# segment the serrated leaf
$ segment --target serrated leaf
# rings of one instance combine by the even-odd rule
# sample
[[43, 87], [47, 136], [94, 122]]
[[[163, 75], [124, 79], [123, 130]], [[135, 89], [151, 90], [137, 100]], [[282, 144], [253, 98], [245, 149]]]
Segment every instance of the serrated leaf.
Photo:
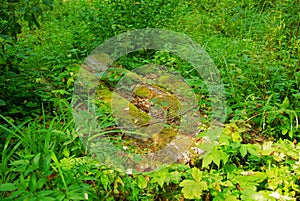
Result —
[[223, 161], [224, 165], [226, 163], [229, 157], [227, 154], [217, 147], [214, 147], [210, 154], [209, 154], [203, 159], [202, 163], [202, 167], [209, 167], [207, 166], [213, 162], [219, 167], [220, 166], [220, 162]]
[[176, 171], [169, 173], [170, 177], [170, 180], [174, 183], [179, 183], [181, 179], [181, 173], [177, 172], [179, 171]]
[[185, 180], [180, 183], [181, 188], [182, 187], [183, 187], [182, 192], [185, 198], [190, 199], [200, 199], [202, 194], [203, 189], [204, 190], [207, 190], [207, 183], [205, 182], [198, 182], [191, 180]]
[[197, 168], [193, 168], [192, 170], [192, 174], [191, 172], [192, 176], [196, 182], [200, 182], [202, 179], [202, 172]]
[[222, 150], [216, 149], [212, 152], [213, 158], [213, 160], [215, 164], [219, 167], [220, 165], [221, 159], [225, 165], [225, 163], [226, 163], [228, 159], [228, 155], [224, 152]]
[[163, 169], [155, 173], [155, 176], [151, 179], [151, 183], [158, 183], [162, 188], [164, 184], [164, 183], [170, 179], [168, 179], [169, 173], [167, 169]]
[[207, 167], [212, 163], [213, 159], [212, 155], [210, 154], [208, 155], [203, 159], [202, 164], [202, 168], [206, 168]]

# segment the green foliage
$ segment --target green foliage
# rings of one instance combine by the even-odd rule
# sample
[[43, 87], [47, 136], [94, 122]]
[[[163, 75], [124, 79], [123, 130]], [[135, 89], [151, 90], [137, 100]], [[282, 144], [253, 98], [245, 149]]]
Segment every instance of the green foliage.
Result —
[[39, 18], [47, 7], [53, 8], [53, 0], [43, 0], [42, 2], [38, 0], [31, 1], [19, 0], [11, 1], [6, 1], [2, 2], [1, 7], [1, 14], [0, 12], [1, 21], [0, 30], [1, 38], [5, 41], [2, 41], [2, 48], [5, 43], [9, 43], [12, 37], [16, 42], [17, 38], [17, 35], [21, 33], [22, 29], [22, 20], [25, 20], [30, 28], [33, 29], [35, 26], [39, 28], [40, 24], [38, 21], [38, 16]]
[[[187, 199], [206, 200], [300, 200], [299, 117], [300, 113], [299, 30], [299, 7], [296, 1], [289, 0], [259, 1], [248, 0], [239, 2], [230, 0], [213, 1], [203, 0], [184, 1], [180, 0], [172, 1], [155, 0], [151, 1], [115, 1], [33, 0], [3, 1], [0, 6], [0, 38], [1, 42], [0, 69], [0, 140], [1, 159], [0, 170], [0, 198], [8, 200], [182, 200]], [[162, 167], [158, 171], [136, 175], [128, 175], [105, 167], [88, 154], [86, 148], [82, 145], [72, 120], [69, 104], [71, 99], [75, 77], [81, 64], [91, 51], [106, 39], [129, 30], [146, 27], [163, 28], [185, 33], [201, 44], [214, 60], [221, 73], [225, 87], [229, 109], [227, 122], [219, 139], [213, 139], [197, 146], [206, 150], [205, 154], [196, 158], [192, 164], [177, 164], [167, 167]], [[196, 94], [203, 119], [202, 125], [206, 130], [210, 117], [210, 98], [202, 79], [189, 64], [169, 52], [146, 50], [130, 53], [113, 64], [129, 71], [141, 65], [153, 63], [163, 65], [181, 74]], [[96, 113], [101, 127], [106, 128], [114, 126], [114, 119], [108, 106], [97, 99]], [[112, 67], [103, 81], [114, 87], [123, 75], [125, 71]], [[210, 139], [212, 133], [207, 131], [200, 134], [205, 139]]]
[[[171, 24], [171, 29], [187, 33], [204, 46], [219, 68], [224, 82], [227, 95], [227, 101], [230, 106], [229, 114], [229, 118], [238, 119], [243, 119], [260, 131], [269, 136], [289, 138], [299, 138], [299, 133], [296, 115], [299, 116], [299, 82], [298, 75], [299, 67], [299, 15], [294, 1], [270, 1], [266, 2], [260, 1], [242, 1], [238, 2], [232, 1], [221, 1], [217, 2], [205, 1], [192, 1], [186, 4], [191, 8], [193, 15], [186, 15], [177, 21], [181, 26]], [[282, 104], [287, 97], [289, 101], [288, 112], [282, 112]], [[284, 134], [282, 132], [282, 127], [286, 128]]]
[[11, 116], [16, 115], [24, 117], [29, 114], [28, 109], [33, 113], [37, 113], [36, 109], [39, 101], [37, 97], [38, 92], [33, 88], [37, 87], [41, 87], [37, 84], [32, 82], [32, 73], [27, 74], [23, 73], [25, 69], [20, 66], [20, 63], [29, 56], [30, 48], [21, 46], [17, 40], [19, 35], [26, 26], [24, 22], [28, 22], [28, 26], [32, 31], [35, 27], [40, 28], [40, 18], [49, 8], [53, 8], [53, 0], [45, 0], [41, 2], [40, 0], [29, 1], [21, 0], [17, 0], [15, 1], [3, 1], [0, 6], [0, 40], [1, 44], [0, 63], [0, 69], [1, 89], [0, 110], [2, 114], [5, 110], [5, 113]]
[[[87, 154], [73, 128], [73, 122], [60, 123], [65, 120], [58, 116], [52, 120], [42, 119], [44, 126], [34, 123], [27, 126], [22, 125], [18, 126], [11, 124], [11, 129], [0, 127], [9, 133], [1, 155], [1, 195], [12, 200], [28, 200], [32, 199], [41, 200], [85, 200], [87, 197], [92, 200], [97, 199], [112, 200], [116, 199], [137, 200], [173, 199], [178, 200], [184, 198], [189, 199], [226, 200], [275, 200], [276, 195], [283, 199], [294, 200], [300, 193], [300, 185], [298, 180], [299, 170], [299, 146], [287, 140], [275, 142], [267, 141], [262, 144], [242, 144], [240, 138], [236, 138], [237, 133], [241, 135], [246, 130], [233, 124], [225, 124], [226, 128], [219, 141], [209, 154], [203, 156], [202, 164], [198, 168], [180, 164], [162, 168], [155, 172], [136, 175], [128, 175], [103, 167], [94, 159]], [[220, 155], [214, 153], [215, 151], [225, 156], [226, 160], [220, 159]], [[64, 115], [68, 117], [69, 113]]]
[[180, 185], [182, 187], [182, 192], [185, 198], [190, 199], [197, 199], [201, 198], [203, 189], [204, 190], [206, 190], [208, 189], [207, 184], [206, 182], [202, 181], [202, 173], [199, 169], [195, 168], [191, 169], [191, 174], [193, 178], [193, 180], [186, 179], [181, 182]]

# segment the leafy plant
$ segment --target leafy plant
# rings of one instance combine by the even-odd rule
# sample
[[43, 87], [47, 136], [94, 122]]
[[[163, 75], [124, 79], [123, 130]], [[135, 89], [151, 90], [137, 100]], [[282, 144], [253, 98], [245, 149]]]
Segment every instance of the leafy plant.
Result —
[[204, 181], [202, 181], [202, 173], [199, 169], [195, 168], [192, 168], [191, 170], [191, 174], [193, 178], [192, 180], [188, 179], [183, 180], [180, 184], [181, 187], [183, 187], [182, 192], [185, 198], [190, 199], [200, 199], [202, 196], [202, 191], [207, 190], [208, 190], [207, 183]]

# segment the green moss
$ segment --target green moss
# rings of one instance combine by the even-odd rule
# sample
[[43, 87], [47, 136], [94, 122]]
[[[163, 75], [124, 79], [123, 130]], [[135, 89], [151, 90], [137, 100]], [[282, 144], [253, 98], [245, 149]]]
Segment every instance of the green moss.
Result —
[[177, 98], [175, 96], [164, 94], [160, 94], [162, 95], [157, 95], [152, 99], [156, 99], [158, 104], [165, 107], [166, 108], [174, 110], [178, 110], [179, 108], [179, 104]]
[[149, 123], [150, 119], [150, 116], [145, 112], [138, 109], [134, 104], [130, 103], [129, 104], [129, 112], [130, 116], [133, 120], [137, 126]]
[[[145, 112], [141, 110], [124, 98], [116, 93], [113, 94], [111, 90], [105, 86], [101, 85], [96, 92], [96, 97], [95, 104], [99, 107], [100, 107], [104, 104], [109, 105], [110, 108], [112, 102], [114, 103], [113, 108], [114, 106], [113, 110], [118, 113], [120, 117], [124, 118], [128, 117], [129, 119], [130, 117], [130, 121], [136, 123], [134, 124], [138, 126], [140, 125], [147, 124], [150, 120], [150, 119], [149, 115]], [[127, 110], [123, 110], [128, 106], [129, 107], [129, 118], [128, 115]], [[113, 102], [112, 99], [112, 98], [116, 99]], [[124, 122], [128, 122], [128, 119], [124, 121]]]
[[109, 103], [111, 103], [112, 93], [109, 88], [104, 85], [101, 84], [99, 88], [96, 91], [96, 101], [98, 100], [102, 100], [103, 102], [111, 104]]
[[142, 86], [138, 87], [134, 92], [134, 96], [135, 95], [141, 98], [149, 98], [151, 94], [151, 90], [146, 86]]
[[163, 128], [159, 133], [152, 135], [152, 139], [154, 147], [154, 150], [160, 149], [164, 147], [175, 138], [178, 133], [177, 129], [173, 128]]

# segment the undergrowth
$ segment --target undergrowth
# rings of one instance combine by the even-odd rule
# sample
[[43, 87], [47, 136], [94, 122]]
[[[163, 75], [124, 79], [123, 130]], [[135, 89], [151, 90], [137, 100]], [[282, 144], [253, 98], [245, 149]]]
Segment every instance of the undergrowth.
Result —
[[[296, 1], [208, 1], [164, 1], [160, 0], [148, 1], [122, 1], [57, 0], [42, 2], [47, 3], [39, 8], [32, 6], [35, 1], [27, 4], [29, 10], [24, 9], [25, 1], [13, 10], [3, 4], [1, 14], [1, 63], [0, 76], [1, 82], [0, 113], [1, 162], [0, 167], [0, 194], [2, 200], [182, 200], [186, 199], [203, 200], [298, 200], [300, 196], [299, 120], [300, 110], [299, 28], [300, 24], [299, 7]], [[138, 174], [125, 174], [100, 164], [88, 151], [81, 141], [74, 124], [70, 106], [76, 74], [84, 60], [92, 50], [104, 41], [118, 34], [131, 30], [149, 27], [170, 30], [186, 34], [203, 47], [211, 56], [220, 72], [225, 88], [228, 109], [223, 131], [213, 149], [188, 164], [176, 164], [162, 168], [155, 172]], [[197, 95], [201, 112], [209, 117], [211, 109], [209, 95], [201, 77], [185, 61], [170, 53], [162, 51], [145, 50], [131, 53], [125, 57], [120, 58], [115, 64], [129, 70], [142, 65], [151, 63], [163, 65], [180, 73]], [[36, 18], [20, 18], [18, 22], [22, 30], [17, 26], [10, 29], [18, 29], [13, 32], [5, 31], [10, 18], [7, 13], [15, 12], [16, 17], [25, 10], [32, 13]], [[96, 111], [104, 129], [115, 125], [108, 107], [103, 106]], [[112, 74], [106, 80], [111, 86], [115, 85], [120, 77], [118, 73]], [[34, 23], [27, 27], [26, 19]], [[205, 131], [200, 137], [205, 136]]]

